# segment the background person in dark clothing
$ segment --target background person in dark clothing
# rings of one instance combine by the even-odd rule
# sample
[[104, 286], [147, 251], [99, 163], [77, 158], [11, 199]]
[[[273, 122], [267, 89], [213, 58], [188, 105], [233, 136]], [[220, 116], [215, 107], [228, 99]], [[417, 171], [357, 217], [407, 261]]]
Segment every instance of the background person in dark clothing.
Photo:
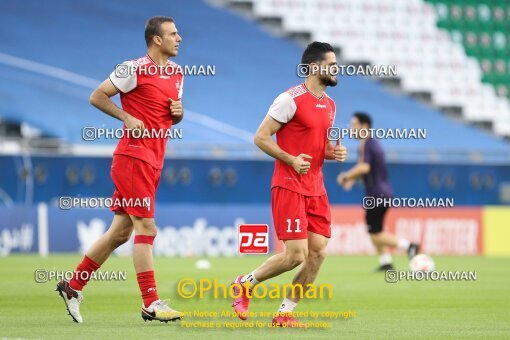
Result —
[[[391, 186], [388, 180], [388, 173], [383, 150], [379, 142], [371, 137], [369, 132], [360, 130], [372, 128], [372, 119], [368, 114], [361, 112], [356, 112], [351, 120], [351, 130], [360, 141], [358, 160], [355, 166], [345, 172], [340, 173], [337, 178], [337, 183], [347, 191], [351, 189], [357, 179], [361, 177], [364, 182], [366, 197], [383, 197], [389, 198], [393, 195]], [[393, 261], [390, 253], [388, 247], [394, 247], [406, 251], [411, 259], [418, 252], [418, 245], [389, 233], [383, 230], [384, 218], [389, 208], [388, 206], [382, 205], [368, 207], [364, 199], [364, 207], [366, 211], [366, 221], [371, 239], [379, 255], [380, 266], [378, 270], [383, 271], [393, 269]]]

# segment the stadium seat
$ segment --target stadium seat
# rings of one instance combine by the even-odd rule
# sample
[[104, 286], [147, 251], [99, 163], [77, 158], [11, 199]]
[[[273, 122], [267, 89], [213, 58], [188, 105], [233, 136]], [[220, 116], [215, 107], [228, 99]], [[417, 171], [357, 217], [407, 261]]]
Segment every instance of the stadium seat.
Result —
[[[466, 120], [471, 122], [492, 121], [493, 125], [501, 123], [501, 118], [495, 121], [493, 117], [507, 117], [510, 113], [505, 105], [497, 105], [498, 97], [507, 99], [510, 95], [510, 45], [505, 34], [510, 27], [510, 20], [505, 16], [510, 10], [507, 2], [438, 0], [361, 0], [357, 1], [339, 0], [253, 0], [255, 15], [259, 17], [278, 16], [282, 18], [282, 28], [289, 33], [308, 31], [314, 40], [328, 41], [340, 48], [343, 62], [368, 62], [372, 64], [397, 64], [403, 90], [410, 92], [431, 92], [433, 103], [439, 107], [460, 107]], [[481, 82], [493, 85], [495, 91], [487, 91]]]

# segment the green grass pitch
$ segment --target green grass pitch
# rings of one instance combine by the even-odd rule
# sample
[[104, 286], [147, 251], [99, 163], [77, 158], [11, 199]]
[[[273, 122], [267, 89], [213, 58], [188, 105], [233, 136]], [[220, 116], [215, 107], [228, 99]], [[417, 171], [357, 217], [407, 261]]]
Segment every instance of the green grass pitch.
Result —
[[[200, 339], [204, 338], [227, 339], [356, 338], [510, 338], [510, 267], [508, 258], [458, 257], [435, 257], [437, 270], [458, 270], [477, 271], [477, 280], [473, 282], [411, 282], [385, 283], [384, 274], [371, 272], [377, 263], [375, 257], [330, 256], [326, 259], [316, 284], [329, 283], [333, 288], [333, 299], [304, 301], [298, 305], [297, 311], [354, 311], [357, 315], [351, 319], [321, 320], [330, 322], [330, 328], [287, 329], [263, 328], [184, 328], [179, 321], [173, 323], [143, 322], [140, 316], [141, 302], [131, 259], [112, 257], [100, 270], [127, 271], [127, 281], [113, 282], [91, 282], [84, 291], [85, 299], [81, 308], [84, 324], [75, 324], [67, 314], [63, 302], [54, 290], [55, 282], [36, 283], [34, 277], [35, 269], [60, 270], [73, 269], [81, 257], [73, 254], [44, 257], [22, 255], [0, 258], [1, 277], [0, 304], [0, 338], [76, 339], [157, 338]], [[155, 258], [159, 297], [169, 299], [173, 308], [183, 311], [214, 311], [231, 310], [230, 300], [206, 298], [183, 299], [177, 295], [177, 282], [184, 278], [217, 278], [219, 282], [227, 284], [238, 274], [248, 272], [264, 260], [264, 256], [251, 255], [240, 258], [212, 258], [210, 270], [195, 269], [196, 258]], [[275, 312], [281, 300], [252, 300], [249, 311], [258, 312]], [[285, 283], [292, 279], [292, 271], [267, 283]], [[396, 266], [403, 269], [408, 265], [405, 257], [396, 257]], [[211, 320], [216, 322], [239, 321], [223, 317]], [[270, 319], [256, 318], [269, 323]]]

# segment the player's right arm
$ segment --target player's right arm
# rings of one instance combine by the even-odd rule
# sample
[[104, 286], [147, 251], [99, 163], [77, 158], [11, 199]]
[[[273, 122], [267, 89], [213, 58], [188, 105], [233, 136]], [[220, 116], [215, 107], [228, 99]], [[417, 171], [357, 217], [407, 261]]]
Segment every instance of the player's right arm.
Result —
[[119, 93], [119, 90], [115, 87], [110, 79], [105, 79], [93, 92], [90, 97], [90, 103], [97, 108], [102, 111], [111, 116], [124, 122], [128, 129], [139, 129], [143, 130], [144, 126], [143, 122], [132, 116], [117, 106], [110, 98], [114, 96]]
[[144, 128], [142, 120], [137, 119], [119, 107], [112, 101], [111, 97], [112, 97], [119, 93], [119, 90], [114, 86], [110, 79], [105, 79], [94, 91], [90, 96], [90, 104], [96, 107], [100, 110], [107, 114], [124, 122], [124, 123], [128, 129], [138, 129], [143, 130]]
[[142, 121], [134, 117], [117, 106], [110, 98], [121, 92], [126, 94], [136, 88], [138, 82], [136, 68], [133, 61], [126, 61], [121, 64], [117, 65], [114, 71], [110, 74], [109, 78], [102, 82], [93, 92], [90, 97], [90, 103], [100, 110], [111, 116], [124, 122], [127, 129], [144, 129], [144, 125]]
[[254, 143], [263, 151], [270, 156], [283, 162], [293, 167], [297, 174], [306, 174], [310, 167], [310, 162], [305, 159], [311, 159], [312, 157], [306, 154], [300, 154], [296, 156], [291, 155], [280, 148], [277, 143], [273, 140], [272, 136], [287, 122], [291, 119], [295, 111], [295, 105], [292, 99], [286, 92], [275, 99], [268, 113], [262, 122], [257, 131], [254, 138]]

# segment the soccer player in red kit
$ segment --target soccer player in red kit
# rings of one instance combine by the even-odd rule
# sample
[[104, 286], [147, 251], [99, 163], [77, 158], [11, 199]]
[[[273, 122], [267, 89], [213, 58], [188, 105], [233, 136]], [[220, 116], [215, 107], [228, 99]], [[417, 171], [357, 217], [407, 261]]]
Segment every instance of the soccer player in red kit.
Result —
[[[278, 96], [271, 106], [265, 118], [256, 132], [255, 143], [260, 149], [275, 159], [275, 167], [271, 185], [273, 222], [277, 237], [285, 243], [285, 251], [275, 255], [249, 274], [238, 276], [233, 282], [234, 295], [240, 297], [233, 300], [234, 310], [241, 319], [246, 320], [249, 302], [249, 292], [256, 284], [291, 270], [302, 264], [293, 280], [294, 294], [288, 294], [281, 304], [278, 315], [273, 320], [273, 325], [287, 327], [302, 327], [291, 315], [300, 298], [299, 285], [306, 292], [307, 285], [314, 282], [326, 253], [326, 247], [331, 234], [331, 217], [328, 199], [324, 184], [322, 169], [324, 159], [333, 159], [339, 162], [345, 161], [347, 153], [346, 147], [338, 145], [334, 146], [329, 142], [327, 134], [334, 121], [336, 110], [335, 102], [324, 92], [327, 86], [336, 86], [337, 61], [333, 48], [328, 43], [314, 42], [307, 46], [302, 57], [301, 65], [308, 68], [307, 78], [304, 83], [291, 88]], [[276, 142], [271, 138], [276, 133]]]
[[[163, 164], [167, 138], [163, 137], [171, 126], [180, 122], [184, 116], [181, 102], [183, 79], [182, 69], [168, 59], [177, 56], [181, 38], [178, 33], [173, 19], [169, 17], [151, 17], [145, 26], [145, 35], [148, 51], [144, 57], [117, 65], [115, 70], [92, 94], [90, 98], [91, 104], [113, 117], [123, 121], [125, 132], [114, 153], [111, 169], [111, 175], [116, 188], [112, 197], [116, 200], [130, 203], [111, 207], [114, 217], [111, 225], [107, 232], [88, 249], [82, 261], [77, 267], [70, 281], [62, 280], [57, 285], [57, 290], [63, 299], [74, 322], [83, 323], [79, 308], [83, 298], [82, 290], [93, 272], [97, 270], [108, 258], [115, 249], [130, 239], [131, 233], [135, 231], [133, 254], [133, 261], [143, 301], [141, 313], [144, 320], [157, 320], [166, 322], [179, 319], [180, 313], [170, 308], [166, 302], [159, 299], [154, 276], [152, 246], [157, 231], [154, 219], [154, 202]], [[122, 109], [115, 105], [110, 98], [120, 93]], [[134, 203], [137, 202], [150, 202], [144, 205]], [[142, 134], [143, 130], [155, 133]]]

